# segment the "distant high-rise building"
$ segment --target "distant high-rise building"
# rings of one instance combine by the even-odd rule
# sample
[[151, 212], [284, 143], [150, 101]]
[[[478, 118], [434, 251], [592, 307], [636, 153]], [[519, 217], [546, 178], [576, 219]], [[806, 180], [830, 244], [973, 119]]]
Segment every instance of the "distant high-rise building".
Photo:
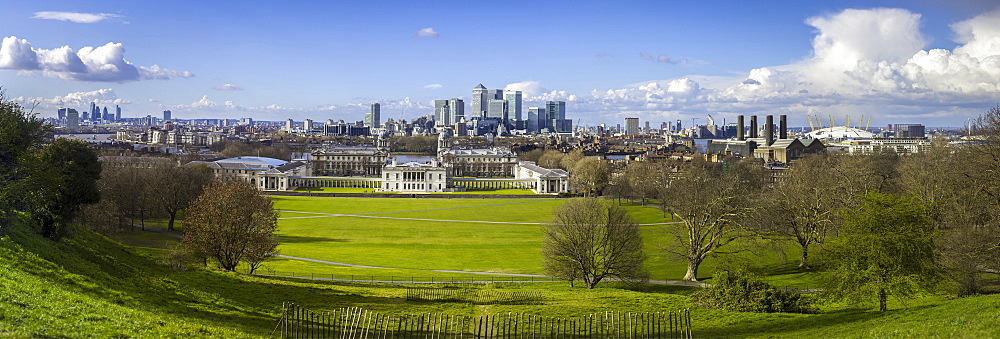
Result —
[[163, 113], [163, 121], [172, 120], [172, 116], [171, 118], [172, 112], [169, 110], [164, 110]]
[[61, 121], [66, 119], [67, 108], [59, 108], [57, 112], [57, 119]]
[[473, 89], [471, 107], [471, 112], [472, 116], [477, 117], [484, 117], [487, 110], [488, 100], [486, 93], [487, 89], [481, 84], [479, 84]]
[[[91, 114], [96, 113], [98, 108], [97, 107], [96, 102], [92, 102], [90, 106], [90, 111], [89, 111]], [[84, 120], [87, 120], [86, 115], [87, 115], [85, 111], [84, 116]]]
[[565, 101], [547, 101], [546, 106], [547, 115], [547, 119], [551, 120], [556, 119], [565, 119]]
[[293, 119], [287, 119], [286, 121], [285, 128], [285, 132], [290, 133], [293, 131], [294, 123]]
[[455, 97], [454, 99], [442, 100], [435, 100], [435, 126], [451, 126], [464, 117], [464, 101]]
[[625, 135], [635, 135], [639, 134], [639, 118], [634, 118], [630, 117], [625, 119]]
[[109, 113], [108, 108], [106, 105], [103, 109], [102, 120], [106, 122], [109, 122], [113, 120], [113, 118]]
[[313, 129], [313, 120], [309, 119], [304, 119], [303, 125], [303, 129], [306, 133], [310, 133]]
[[252, 118], [240, 118], [239, 123], [240, 125], [249, 126], [254, 126], [254, 122]]
[[380, 103], [372, 103], [371, 105], [370, 112], [366, 114], [365, 119], [365, 124], [369, 127], [373, 128], [377, 128], [381, 127], [380, 112]]
[[522, 119], [522, 91], [504, 91], [504, 98], [506, 102], [507, 108], [507, 115], [508, 119], [514, 119], [518, 120]]
[[86, 121], [90, 120], [90, 117], [89, 112], [84, 111], [81, 115], [80, 121]]
[[645, 134], [649, 134], [651, 130], [650, 123], [651, 122], [647, 121], [645, 123], [645, 128], [644, 126], [643, 133]]
[[121, 113], [121, 109], [117, 104], [116, 106], [116, 114], [115, 121], [121, 121], [122, 119]]
[[683, 129], [682, 124], [682, 120], [680, 119], [676, 120], [675, 131], [680, 131]]
[[528, 125], [527, 129], [532, 132], [537, 132], [546, 127], [545, 123], [546, 117], [546, 113], [545, 108], [539, 107], [529, 107], [527, 110], [527, 125]]
[[75, 131], [79, 128], [80, 116], [76, 109], [68, 108], [66, 114], [67, 123], [66, 126], [71, 132]]
[[486, 118], [498, 118], [505, 122], [508, 118], [507, 103], [504, 99], [489, 99], [487, 111]]

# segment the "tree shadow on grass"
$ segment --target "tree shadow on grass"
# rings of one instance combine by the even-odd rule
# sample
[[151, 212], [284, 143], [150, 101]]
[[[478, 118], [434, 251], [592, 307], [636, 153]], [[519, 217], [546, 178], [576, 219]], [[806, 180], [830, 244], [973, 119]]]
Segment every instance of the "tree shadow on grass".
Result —
[[840, 310], [833, 312], [801, 316], [785, 313], [773, 314], [777, 316], [787, 316], [782, 319], [764, 319], [748, 320], [710, 329], [699, 329], [697, 321], [693, 319], [695, 329], [694, 333], [695, 337], [743, 337], [752, 335], [767, 334], [771, 336], [779, 336], [785, 333], [826, 328], [834, 328], [848, 324], [876, 320], [892, 316], [900, 312], [909, 312], [933, 306], [929, 305], [912, 307], [881, 312], [874, 311], [870, 308], [861, 309], [856, 308]]
[[351, 242], [347, 239], [342, 239], [323, 237], [301, 236], [285, 235], [281, 235], [279, 240], [283, 243], [303, 243], [326, 242], [333, 242], [340, 243]]

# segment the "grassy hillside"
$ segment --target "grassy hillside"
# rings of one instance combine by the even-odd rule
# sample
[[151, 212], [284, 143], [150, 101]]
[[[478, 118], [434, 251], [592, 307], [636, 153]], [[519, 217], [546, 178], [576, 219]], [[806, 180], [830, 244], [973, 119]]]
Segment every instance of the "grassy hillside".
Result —
[[[625, 289], [612, 283], [604, 283], [596, 290], [587, 290], [561, 283], [483, 285], [475, 288], [511, 288], [539, 291], [545, 300], [537, 305], [475, 305], [452, 302], [408, 302], [403, 299], [407, 285], [344, 283], [258, 277], [200, 269], [179, 272], [166, 268], [152, 253], [163, 253], [162, 249], [148, 251], [126, 246], [84, 230], [75, 230], [58, 242], [43, 239], [23, 227], [14, 227], [10, 234], [0, 239], [0, 334], [16, 337], [267, 337], [272, 333], [283, 301], [290, 301], [318, 311], [354, 306], [390, 314], [410, 314], [433, 312], [474, 316], [504, 312], [520, 312], [549, 316], [574, 316], [606, 311], [644, 312], [691, 308], [696, 337], [969, 337], [1000, 337], [996, 319], [1000, 319], [1000, 296], [961, 298], [926, 296], [904, 304], [892, 300], [889, 312], [874, 312], [871, 307], [859, 307], [834, 303], [821, 305], [821, 314], [760, 314], [713, 310], [693, 305], [687, 296], [695, 289], [689, 287], [653, 286], [641, 291]], [[171, 245], [176, 239], [159, 233], [135, 231], [120, 238], [137, 245], [153, 248]], [[774, 273], [790, 282], [802, 280], [776, 266]]]

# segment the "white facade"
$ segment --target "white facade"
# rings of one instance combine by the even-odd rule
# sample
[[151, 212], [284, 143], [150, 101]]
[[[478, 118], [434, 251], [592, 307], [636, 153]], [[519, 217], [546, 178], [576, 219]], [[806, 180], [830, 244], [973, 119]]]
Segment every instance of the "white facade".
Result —
[[308, 164], [300, 162], [290, 162], [278, 159], [262, 157], [237, 157], [233, 158], [189, 162], [188, 166], [202, 164], [212, 169], [216, 177], [237, 179], [247, 181], [262, 191], [285, 191], [290, 189], [290, 177], [297, 176], [310, 176]]
[[848, 145], [848, 149], [851, 154], [870, 154], [878, 151], [887, 150], [892, 151], [898, 154], [907, 154], [924, 152], [931, 146], [931, 142], [923, 138], [877, 138], [869, 140], [861, 140], [852, 142]]
[[444, 192], [449, 191], [449, 179], [446, 168], [436, 160], [426, 163], [411, 162], [403, 163], [397, 163], [394, 158], [392, 163], [385, 166], [382, 171], [382, 185], [379, 191], [406, 192]]
[[516, 179], [531, 179], [535, 181], [533, 192], [540, 194], [545, 194], [567, 192], [569, 191], [569, 173], [561, 169], [547, 169], [539, 166], [532, 162], [525, 161], [519, 163], [516, 172]]

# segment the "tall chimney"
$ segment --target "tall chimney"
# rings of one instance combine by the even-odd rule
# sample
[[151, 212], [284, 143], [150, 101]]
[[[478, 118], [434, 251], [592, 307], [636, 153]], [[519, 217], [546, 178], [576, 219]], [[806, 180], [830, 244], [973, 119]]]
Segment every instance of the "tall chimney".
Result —
[[787, 127], [787, 115], [780, 115], [779, 118], [779, 139], [786, 139], [788, 138]]
[[769, 147], [774, 141], [774, 126], [773, 115], [767, 115], [765, 125], [765, 135], [766, 143]]
[[758, 133], [757, 116], [755, 115], [751, 116], [750, 127], [750, 138], [756, 138], [758, 137]]
[[737, 125], [737, 140], [743, 141], [745, 138], [744, 127], [745, 129], [744, 122], [744, 118], [743, 114], [738, 116]]

